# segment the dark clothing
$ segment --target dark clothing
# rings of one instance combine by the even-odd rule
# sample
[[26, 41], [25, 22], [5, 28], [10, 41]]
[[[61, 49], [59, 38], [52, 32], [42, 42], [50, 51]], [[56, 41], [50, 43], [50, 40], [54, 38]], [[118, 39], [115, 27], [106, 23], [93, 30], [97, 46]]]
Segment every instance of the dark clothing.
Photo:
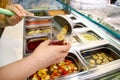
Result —
[[1, 37], [1, 36], [4, 30], [4, 28], [0, 28], [0, 39]]
[[118, 0], [110, 0], [111, 2], [111, 4], [113, 4]]

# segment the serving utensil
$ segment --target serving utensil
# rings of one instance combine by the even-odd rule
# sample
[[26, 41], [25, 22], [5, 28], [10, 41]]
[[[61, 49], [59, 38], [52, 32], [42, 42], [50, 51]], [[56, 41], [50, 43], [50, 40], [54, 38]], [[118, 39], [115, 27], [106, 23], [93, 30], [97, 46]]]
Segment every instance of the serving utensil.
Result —
[[0, 14], [3, 14], [7, 16], [11, 16], [15, 14], [11, 11], [6, 9], [0, 8]]

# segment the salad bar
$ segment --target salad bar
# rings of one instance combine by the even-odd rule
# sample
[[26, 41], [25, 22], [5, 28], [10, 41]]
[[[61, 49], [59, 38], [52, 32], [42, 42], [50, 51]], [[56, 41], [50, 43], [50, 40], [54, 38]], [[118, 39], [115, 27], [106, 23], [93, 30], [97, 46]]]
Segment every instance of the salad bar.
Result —
[[[23, 47], [23, 57], [29, 56], [36, 47], [42, 42], [48, 39], [51, 39], [56, 40], [56, 35], [60, 30], [64, 28], [65, 24], [68, 28], [64, 40], [65, 41], [69, 42], [71, 44], [71, 48], [69, 52], [64, 61], [62, 61], [56, 64], [50, 65], [49, 67], [41, 69], [29, 77], [28, 76], [28, 80], [55, 80], [53, 79], [60, 80], [86, 80], [91, 79], [102, 80], [101, 78], [114, 72], [120, 70], [120, 62], [119, 64], [120, 58], [120, 43], [116, 40], [109, 36], [109, 34], [106, 34], [104, 30], [99, 29], [98, 26], [101, 26], [92, 22], [88, 19], [80, 14], [70, 7], [57, 0], [60, 4], [61, 5], [63, 6], [62, 9], [57, 8], [53, 10], [33, 10], [35, 9], [29, 10], [35, 14], [35, 16], [29, 16], [25, 17], [24, 22], [24, 33], [23, 42], [24, 40]], [[109, 80], [107, 79], [102, 79], [105, 80]], [[63, 18], [58, 18], [61, 17]], [[65, 44], [60, 44], [63, 45]]]

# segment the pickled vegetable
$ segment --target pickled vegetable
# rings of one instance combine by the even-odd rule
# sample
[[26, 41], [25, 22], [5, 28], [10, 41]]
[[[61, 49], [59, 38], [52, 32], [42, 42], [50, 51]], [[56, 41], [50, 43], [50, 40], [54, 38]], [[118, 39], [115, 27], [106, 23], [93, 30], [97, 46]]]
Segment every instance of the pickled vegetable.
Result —
[[103, 64], [108, 63], [114, 60], [111, 56], [106, 54], [107, 53], [100, 52], [99, 53], [95, 53], [95, 54], [91, 56], [91, 58], [89, 62], [91, 63], [89, 64], [99, 65]]
[[36, 30], [29, 30], [27, 33], [27, 35], [32, 35], [36, 34], [47, 33], [51, 32], [51, 29], [38, 29]]

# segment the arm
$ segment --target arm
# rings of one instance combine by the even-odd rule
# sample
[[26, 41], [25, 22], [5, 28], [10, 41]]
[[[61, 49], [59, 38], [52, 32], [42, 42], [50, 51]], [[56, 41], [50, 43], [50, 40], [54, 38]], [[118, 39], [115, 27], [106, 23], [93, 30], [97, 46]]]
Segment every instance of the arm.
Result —
[[[13, 63], [0, 68], [0, 80], [23, 80], [25, 79], [34, 73], [38, 70], [42, 68], [44, 68], [50, 66], [50, 65], [58, 62], [62, 60], [67, 56], [68, 52], [68, 51], [70, 48], [70, 44], [64, 45], [53, 45], [55, 46], [49, 45], [50, 41], [51, 40], [48, 40], [44, 42], [39, 45], [31, 55], [23, 59]], [[57, 51], [54, 51], [55, 50]]]

